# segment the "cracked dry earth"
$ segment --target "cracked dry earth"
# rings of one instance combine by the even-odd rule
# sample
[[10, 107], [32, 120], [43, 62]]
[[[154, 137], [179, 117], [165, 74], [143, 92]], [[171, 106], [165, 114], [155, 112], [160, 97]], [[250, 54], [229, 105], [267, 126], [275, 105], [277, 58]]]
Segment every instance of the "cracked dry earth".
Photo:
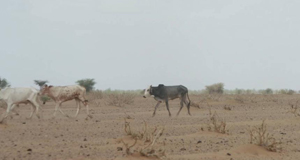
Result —
[[[29, 116], [31, 108], [29, 105], [22, 105], [14, 110], [20, 114], [18, 115], [12, 114], [12, 118], [8, 118], [3, 124], [0, 124], [0, 159], [68, 159], [72, 160], [93, 159], [155, 159], [155, 157], [142, 157], [138, 152], [136, 146], [131, 148], [132, 155], [126, 155], [125, 148], [121, 140], [129, 144], [133, 144], [133, 139], [124, 132], [124, 117], [130, 124], [132, 130], [141, 131], [145, 121], [148, 127], [153, 129], [156, 126], [165, 128], [154, 149], [160, 149], [164, 150], [166, 155], [161, 159], [183, 160], [181, 159], [234, 160], [239, 160], [243, 159], [247, 160], [260, 159], [264, 160], [275, 159], [299, 159], [300, 155], [300, 117], [291, 112], [291, 104], [300, 99], [300, 95], [256, 95], [251, 97], [247, 95], [243, 95], [239, 97], [232, 95], [225, 95], [216, 99], [199, 95], [189, 96], [193, 102], [200, 105], [200, 109], [195, 107], [191, 107], [192, 116], [188, 116], [186, 107], [183, 109], [178, 117], [175, 116], [179, 108], [179, 100], [174, 100], [170, 102], [170, 109], [173, 117], [169, 117], [164, 104], [159, 107], [155, 117], [151, 117], [156, 103], [153, 98], [144, 99], [141, 97], [134, 98], [134, 104], [123, 107], [107, 106], [104, 99], [99, 100], [101, 105], [95, 105], [91, 102], [90, 107], [93, 119], [85, 119], [86, 115], [85, 108], [82, 107], [80, 114], [77, 118], [70, 118], [64, 117], [58, 112], [55, 119], [52, 117], [54, 109], [54, 103], [50, 102], [42, 106], [42, 118], [38, 120], [35, 115], [31, 120], [25, 119]], [[250, 144], [250, 136], [249, 131], [251, 127], [259, 126], [265, 118], [267, 127], [267, 132], [273, 136], [277, 140], [282, 142], [281, 147], [283, 151], [277, 152], [271, 152], [260, 146], [254, 144]], [[209, 108], [218, 114], [220, 119], [226, 120], [226, 129], [229, 134], [223, 134], [208, 130], [208, 125], [210, 122]], [[75, 101], [70, 101], [63, 104], [62, 109], [66, 113], [73, 116], [76, 110], [76, 105]], [[0, 108], [0, 113], [4, 112], [5, 108]], [[223, 109], [225, 105], [232, 110]]]

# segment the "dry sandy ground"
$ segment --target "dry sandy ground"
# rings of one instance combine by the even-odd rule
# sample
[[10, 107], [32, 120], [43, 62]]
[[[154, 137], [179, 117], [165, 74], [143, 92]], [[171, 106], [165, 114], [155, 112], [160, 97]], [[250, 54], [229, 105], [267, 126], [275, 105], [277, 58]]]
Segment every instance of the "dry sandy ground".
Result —
[[[178, 117], [175, 116], [179, 108], [179, 100], [173, 100], [170, 104], [172, 118], [169, 117], [164, 104], [158, 108], [156, 116], [152, 118], [152, 114], [156, 101], [152, 98], [144, 99], [141, 97], [136, 97], [133, 104], [121, 108], [119, 107], [105, 105], [105, 99], [100, 100], [101, 106], [90, 104], [91, 112], [94, 118], [86, 120], [86, 112], [83, 107], [77, 119], [64, 117], [58, 112], [56, 118], [53, 119], [54, 103], [50, 102], [42, 106], [42, 119], [37, 119], [36, 115], [30, 120], [26, 119], [29, 114], [31, 109], [29, 105], [23, 105], [15, 109], [20, 115], [13, 115], [13, 118], [8, 118], [4, 124], [0, 124], [0, 159], [74, 159], [78, 160], [85, 159], [148, 159], [145, 157], [139, 156], [137, 152], [131, 156], [126, 155], [124, 146], [121, 139], [126, 143], [131, 144], [135, 141], [124, 132], [124, 118], [132, 118], [127, 120], [135, 131], [142, 130], [144, 124], [143, 119], [147, 124], [150, 131], [156, 126], [165, 128], [164, 132], [155, 145], [154, 150], [165, 150], [166, 156], [162, 159], [183, 159], [236, 160], [245, 159], [249, 160], [258, 159], [300, 159], [300, 118], [291, 113], [289, 103], [295, 103], [300, 97], [300, 95], [294, 95], [290, 96], [286, 95], [267, 96], [263, 95], [237, 97], [233, 95], [229, 96], [223, 96], [219, 99], [192, 95], [191, 98], [194, 102], [200, 104], [200, 109], [193, 107], [191, 109], [192, 116], [188, 116], [186, 108], [183, 109]], [[260, 146], [249, 144], [250, 138], [249, 133], [249, 129], [254, 126], [259, 126], [265, 118], [266, 121], [268, 133], [273, 134], [274, 137], [282, 142], [282, 152], [271, 152]], [[209, 122], [209, 108], [206, 102], [210, 103], [212, 112], [217, 112], [220, 118], [225, 120], [227, 124], [228, 134], [224, 134], [208, 131], [207, 127]], [[62, 109], [68, 114], [74, 116], [76, 109], [74, 100], [69, 102], [64, 103]], [[132, 148], [132, 152], [139, 149], [137, 145]], [[225, 105], [233, 109], [231, 110], [224, 110]], [[0, 113], [4, 113], [4, 109], [0, 109]], [[141, 141], [139, 145], [143, 145]]]

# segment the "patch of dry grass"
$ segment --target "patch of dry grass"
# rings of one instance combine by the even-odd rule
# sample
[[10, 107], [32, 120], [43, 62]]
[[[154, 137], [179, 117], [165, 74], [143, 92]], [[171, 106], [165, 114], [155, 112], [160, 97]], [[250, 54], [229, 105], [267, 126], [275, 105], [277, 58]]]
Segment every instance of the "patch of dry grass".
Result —
[[99, 101], [103, 99], [103, 92], [99, 90], [94, 90], [96, 91], [92, 91], [88, 92], [87, 97], [87, 98], [91, 104], [93, 104], [97, 106], [98, 107], [102, 106], [101, 105], [101, 101]]
[[122, 92], [124, 93], [109, 93], [105, 99], [106, 99], [106, 101], [107, 105], [120, 107], [124, 107], [125, 105], [129, 105], [134, 103], [134, 99], [136, 95], [137, 94]]

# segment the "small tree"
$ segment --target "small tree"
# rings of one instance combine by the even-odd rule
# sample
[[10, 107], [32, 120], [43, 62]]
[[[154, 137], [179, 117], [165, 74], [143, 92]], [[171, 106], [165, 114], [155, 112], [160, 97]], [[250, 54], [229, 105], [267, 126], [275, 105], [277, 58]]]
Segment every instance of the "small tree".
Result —
[[11, 86], [9, 82], [4, 78], [1, 78], [0, 76], [0, 88], [10, 87]]
[[95, 79], [84, 79], [76, 81], [77, 84], [86, 88], [87, 93], [88, 92], [94, 89], [94, 85], [97, 83], [93, 80]]
[[46, 84], [47, 83], [49, 82], [46, 80], [34, 80], [34, 83], [39, 86], [41, 87], [42, 86]]
[[217, 83], [215, 84], [211, 84], [213, 85], [206, 86], [206, 91], [210, 94], [214, 94], [215, 93], [219, 94], [223, 94], [224, 90], [224, 84], [222, 83]]

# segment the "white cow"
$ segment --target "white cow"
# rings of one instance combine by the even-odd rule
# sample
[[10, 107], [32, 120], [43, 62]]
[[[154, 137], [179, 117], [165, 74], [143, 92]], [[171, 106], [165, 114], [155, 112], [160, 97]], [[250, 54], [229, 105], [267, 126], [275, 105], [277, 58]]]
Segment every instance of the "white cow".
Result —
[[93, 117], [89, 114], [88, 101], [85, 97], [86, 93], [86, 89], [83, 87], [78, 85], [60, 86], [53, 86], [43, 85], [40, 91], [41, 95], [46, 95], [53, 99], [54, 100], [56, 104], [54, 114], [53, 116], [55, 117], [57, 110], [58, 110], [64, 115], [68, 117], [60, 108], [62, 103], [70, 100], [75, 99], [77, 106], [77, 111], [75, 115], [76, 118], [78, 116], [81, 107], [80, 102], [82, 102], [86, 108], [87, 113], [88, 117]]
[[24, 104], [30, 103], [32, 106], [32, 111], [29, 118], [31, 118], [32, 117], [34, 112], [36, 112], [37, 117], [40, 118], [38, 114], [39, 107], [40, 107], [38, 94], [39, 96], [39, 91], [34, 88], [6, 88], [4, 89], [0, 89], [0, 99], [4, 101], [7, 105], [7, 109], [5, 115], [1, 121], [0, 122], [2, 122], [9, 114], [9, 113], [14, 107], [19, 105], [20, 104]]

